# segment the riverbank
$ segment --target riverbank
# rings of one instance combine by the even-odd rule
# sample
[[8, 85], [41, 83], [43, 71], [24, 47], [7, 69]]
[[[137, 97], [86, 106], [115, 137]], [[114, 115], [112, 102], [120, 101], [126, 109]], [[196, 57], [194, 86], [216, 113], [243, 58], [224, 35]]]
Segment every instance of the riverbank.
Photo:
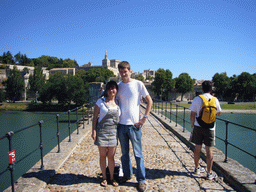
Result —
[[20, 102], [18, 103], [0, 103], [0, 111], [22, 111], [41, 112], [64, 112], [75, 108], [80, 106], [78, 106], [73, 104], [69, 105], [61, 105], [56, 103], [48, 104], [25, 102]]
[[[37, 111], [42, 112], [40, 111], [47, 112], [55, 112], [68, 111], [69, 109], [73, 109], [78, 106], [73, 104], [68, 106], [68, 105], [63, 106], [55, 103], [49, 104], [36, 103], [26, 102], [20, 102], [16, 103], [0, 103], [0, 111], [31, 111], [35, 112]], [[239, 104], [235, 105], [221, 104], [222, 109], [222, 113], [231, 113], [252, 114], [256, 114], [256, 108], [254, 104]], [[181, 106], [188, 108], [190, 107], [190, 104], [181, 104]]]
[[236, 110], [232, 109], [234, 110], [227, 109], [223, 109], [222, 112], [223, 113], [229, 113], [234, 114], [232, 113], [236, 114], [240, 114], [238, 113], [243, 114], [256, 114], [256, 109], [254, 110], [242, 109], [244, 110], [239, 109], [241, 110]]

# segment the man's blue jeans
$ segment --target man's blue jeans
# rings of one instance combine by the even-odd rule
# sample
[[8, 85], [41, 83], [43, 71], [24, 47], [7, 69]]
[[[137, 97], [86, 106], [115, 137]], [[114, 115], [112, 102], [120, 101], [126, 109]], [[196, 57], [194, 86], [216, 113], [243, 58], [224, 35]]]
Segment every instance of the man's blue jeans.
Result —
[[119, 124], [118, 130], [118, 134], [121, 146], [122, 156], [121, 158], [123, 171], [124, 173], [124, 177], [131, 178], [133, 173], [132, 167], [129, 150], [129, 140], [131, 141], [133, 148], [135, 158], [137, 166], [137, 171], [136, 178], [137, 176], [137, 181], [141, 183], [145, 183], [145, 169], [143, 156], [142, 151], [142, 133], [140, 128], [136, 128], [135, 126], [131, 125], [125, 125]]

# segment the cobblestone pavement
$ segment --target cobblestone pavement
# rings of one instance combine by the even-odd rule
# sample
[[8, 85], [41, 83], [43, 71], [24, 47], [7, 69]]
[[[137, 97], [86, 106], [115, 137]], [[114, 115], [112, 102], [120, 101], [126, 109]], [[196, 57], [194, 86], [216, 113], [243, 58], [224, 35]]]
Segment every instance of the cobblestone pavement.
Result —
[[[193, 156], [193, 152], [184, 144], [171, 132], [164, 127], [151, 115], [142, 129], [143, 133], [143, 149], [144, 159], [145, 159], [147, 191], [208, 191], [234, 191], [231, 187], [220, 179], [214, 180], [212, 181], [206, 180], [206, 172], [198, 176], [193, 174], [194, 169]], [[132, 179], [126, 183], [117, 187], [109, 185], [105, 188], [100, 186], [100, 178], [99, 155], [97, 146], [94, 145], [90, 136], [92, 131], [88, 131], [87, 135], [81, 143], [77, 147], [72, 154], [56, 173], [56, 174], [43, 190], [43, 192], [51, 192], [72, 191], [76, 192], [89, 191], [137, 191], [136, 186], [137, 182], [134, 174]], [[116, 162], [120, 164], [121, 151], [119, 146], [118, 146], [115, 158]], [[136, 164], [131, 148], [131, 154], [134, 171], [136, 174]], [[206, 167], [206, 163], [200, 160], [201, 166]]]

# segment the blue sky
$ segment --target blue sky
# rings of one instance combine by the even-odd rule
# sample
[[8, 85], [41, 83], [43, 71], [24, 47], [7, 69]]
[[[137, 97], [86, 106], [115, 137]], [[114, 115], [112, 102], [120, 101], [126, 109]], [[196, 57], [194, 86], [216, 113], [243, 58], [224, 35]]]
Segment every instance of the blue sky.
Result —
[[142, 72], [146, 69], [156, 70], [160, 68], [169, 69], [173, 74], [174, 78], [185, 72], [193, 78], [200, 80], [211, 80], [214, 74], [226, 72], [228, 76], [238, 75], [243, 72], [256, 73], [256, 0], [250, 0], [166, 0], [58, 0], [3, 0], [0, 7], [0, 54], [9, 51], [14, 55], [19, 52], [30, 58], [36, 58], [42, 55], [47, 55], [65, 59], [66, 58], [75, 59], [81, 65], [91, 62], [95, 65], [101, 65], [106, 49], [109, 58], [129, 61], [134, 72]]

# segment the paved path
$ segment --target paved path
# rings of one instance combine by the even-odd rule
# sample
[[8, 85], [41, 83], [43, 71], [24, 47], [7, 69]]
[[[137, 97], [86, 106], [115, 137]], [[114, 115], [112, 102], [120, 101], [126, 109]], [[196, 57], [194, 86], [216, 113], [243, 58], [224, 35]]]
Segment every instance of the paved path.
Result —
[[[142, 129], [143, 133], [143, 152], [145, 161], [147, 184], [147, 191], [213, 191], [234, 191], [230, 186], [222, 181], [222, 179], [211, 181], [205, 179], [207, 173], [204, 173], [199, 176], [193, 174], [194, 167], [193, 158], [193, 152], [170, 131], [168, 130], [151, 115]], [[41, 192], [62, 192], [72, 191], [76, 192], [89, 191], [136, 191], [136, 178], [135, 174], [130, 181], [117, 187], [109, 185], [105, 188], [100, 186], [100, 178], [99, 155], [97, 146], [93, 145], [93, 142], [90, 136], [91, 132], [89, 128], [84, 138], [69, 157], [56, 172], [56, 174], [46, 183], [48, 184], [39, 190]], [[118, 145], [116, 156], [116, 162], [120, 163], [121, 151]], [[132, 156], [132, 161], [135, 172], [136, 172], [136, 166], [133, 154]], [[205, 167], [206, 163], [200, 160], [200, 164]]]

